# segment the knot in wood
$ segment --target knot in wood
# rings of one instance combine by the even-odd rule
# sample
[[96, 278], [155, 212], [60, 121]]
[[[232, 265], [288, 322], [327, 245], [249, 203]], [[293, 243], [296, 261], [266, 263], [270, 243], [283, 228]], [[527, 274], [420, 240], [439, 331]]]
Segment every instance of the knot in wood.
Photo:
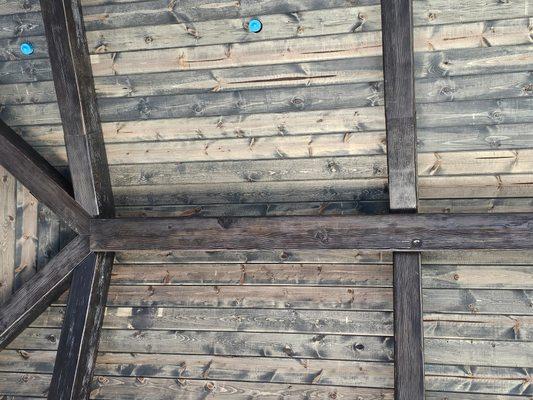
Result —
[[315, 239], [316, 239], [322, 243], [325, 244], [329, 242], [329, 235], [327, 231], [328, 230], [322, 229], [315, 233]]
[[192, 109], [195, 114], [199, 115], [203, 113], [205, 108], [203, 104], [202, 103], [198, 103], [193, 105]]
[[224, 229], [227, 229], [231, 227], [236, 220], [234, 218], [226, 217], [219, 217], [217, 220], [218, 224]]
[[305, 100], [299, 97], [293, 97], [290, 101], [291, 104], [296, 108], [300, 110], [303, 110], [305, 107]]

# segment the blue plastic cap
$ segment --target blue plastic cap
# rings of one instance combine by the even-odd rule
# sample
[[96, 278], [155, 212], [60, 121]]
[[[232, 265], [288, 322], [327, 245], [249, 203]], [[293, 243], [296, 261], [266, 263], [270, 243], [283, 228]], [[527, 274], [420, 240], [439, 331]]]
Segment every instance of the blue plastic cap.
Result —
[[25, 42], [20, 45], [20, 49], [21, 53], [25, 55], [29, 55], [33, 54], [34, 50], [34, 48], [32, 44], [28, 42]]
[[248, 26], [249, 32], [253, 33], [257, 33], [261, 31], [263, 26], [261, 21], [258, 19], [251, 19], [248, 24]]

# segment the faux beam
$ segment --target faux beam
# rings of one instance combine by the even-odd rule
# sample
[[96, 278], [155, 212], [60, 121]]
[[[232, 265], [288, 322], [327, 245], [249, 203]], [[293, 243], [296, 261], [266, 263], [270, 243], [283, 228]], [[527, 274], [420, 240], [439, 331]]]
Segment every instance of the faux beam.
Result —
[[[391, 212], [401, 212], [416, 213], [418, 208], [415, 89], [414, 84], [414, 70], [412, 0], [382, 0], [381, 5], [386, 129], [387, 129], [387, 151], [389, 194], [389, 204]], [[424, 400], [424, 366], [421, 265], [420, 252], [393, 252], [394, 323], [395, 353], [395, 400]], [[420, 236], [420, 246], [424, 247], [428, 240]], [[458, 230], [456, 238], [464, 238]]]
[[88, 233], [90, 215], [71, 197], [72, 188], [62, 175], [5, 123], [0, 120], [0, 164], [20, 182], [29, 189], [34, 196], [48, 207], [66, 223], [78, 233]]
[[[41, 7], [57, 98], [64, 131], [67, 154], [76, 199], [92, 217], [114, 217], [114, 205], [104, 142], [98, 110], [80, 3], [76, 0], [41, 0]], [[113, 253], [92, 254], [74, 272], [62, 331], [48, 397], [54, 400], [78, 400], [88, 398], [96, 356], [114, 257]]]
[[42, 269], [38, 272], [18, 290], [14, 294], [0, 309], [0, 349], [4, 348], [25, 328], [48, 307], [50, 303], [66, 290], [73, 271], [90, 254], [88, 237], [84, 236], [79, 236], [74, 239]]
[[175, 250], [202, 250], [219, 249], [238, 250], [255, 249], [259, 250], [274, 249], [374, 249], [408, 251], [479, 249], [530, 249], [533, 238], [533, 214], [390, 214], [384, 215], [304, 217], [220, 218], [191, 219], [183, 218], [135, 218], [92, 220], [90, 238], [92, 251]]

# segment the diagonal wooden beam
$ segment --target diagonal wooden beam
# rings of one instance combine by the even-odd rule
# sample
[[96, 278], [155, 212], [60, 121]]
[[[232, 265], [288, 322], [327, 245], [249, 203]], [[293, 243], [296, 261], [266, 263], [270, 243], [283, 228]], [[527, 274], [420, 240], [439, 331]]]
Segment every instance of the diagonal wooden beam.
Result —
[[[79, 0], [41, 0], [41, 6], [56, 92], [64, 131], [68, 159], [76, 199], [88, 213], [95, 217], [114, 217], [114, 206], [105, 148], [98, 111], [89, 55]], [[81, 399], [88, 398], [101, 329], [114, 256], [113, 252], [92, 255], [74, 272], [48, 399]]]
[[404, 214], [304, 217], [212, 218], [147, 218], [95, 219], [91, 221], [91, 247], [93, 251], [218, 250], [315, 249], [368, 249], [412, 251], [487, 249], [530, 249], [533, 238], [533, 213], [523, 214], [496, 214]]
[[59, 216], [62, 220], [78, 233], [88, 233], [90, 215], [71, 197], [72, 187], [61, 174], [4, 122], [0, 119], [0, 164], [25, 186], [29, 189], [38, 200], [43, 203]]
[[79, 236], [74, 239], [44, 267], [40, 270], [15, 293], [0, 309], [0, 349], [4, 348], [24, 329], [49, 306], [51, 302], [67, 289], [73, 270], [90, 255], [89, 240], [87, 236]]
[[[416, 110], [415, 105], [412, 0], [381, 0], [385, 106], [387, 141], [389, 193], [390, 212], [418, 212], [416, 133]], [[395, 400], [424, 400], [424, 366], [421, 279], [421, 267], [420, 252], [395, 252], [393, 256], [394, 316], [395, 352]], [[462, 238], [458, 231], [458, 238]]]

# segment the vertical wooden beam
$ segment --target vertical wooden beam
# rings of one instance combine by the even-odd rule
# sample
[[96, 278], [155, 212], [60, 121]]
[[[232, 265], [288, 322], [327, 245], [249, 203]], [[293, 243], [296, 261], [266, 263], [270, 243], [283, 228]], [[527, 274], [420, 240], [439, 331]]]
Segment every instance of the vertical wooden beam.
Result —
[[382, 0], [382, 28], [385, 106], [387, 136], [389, 194], [390, 210], [415, 212], [418, 205], [417, 190], [415, 110], [413, 45], [412, 0]]
[[[110, 218], [114, 217], [114, 206], [105, 148], [98, 111], [90, 61], [79, 0], [40, 0], [57, 98], [64, 131], [70, 170], [76, 199], [91, 216]], [[56, 400], [88, 398], [103, 318], [114, 257], [114, 253], [99, 253], [91, 256], [74, 272], [62, 331], [48, 398]]]
[[420, 252], [394, 252], [393, 257], [394, 327], [395, 341], [395, 374], [395, 400], [417, 400], [424, 399], [424, 361], [421, 280], [421, 271]]
[[[417, 212], [418, 205], [416, 143], [416, 110], [415, 105], [412, 0], [381, 0], [385, 106], [387, 139], [389, 195], [391, 212]], [[394, 314], [395, 352], [395, 400], [424, 400], [424, 364], [420, 253], [415, 252], [397, 253], [393, 254]], [[414, 249], [420, 244], [414, 240], [412, 244]]]

